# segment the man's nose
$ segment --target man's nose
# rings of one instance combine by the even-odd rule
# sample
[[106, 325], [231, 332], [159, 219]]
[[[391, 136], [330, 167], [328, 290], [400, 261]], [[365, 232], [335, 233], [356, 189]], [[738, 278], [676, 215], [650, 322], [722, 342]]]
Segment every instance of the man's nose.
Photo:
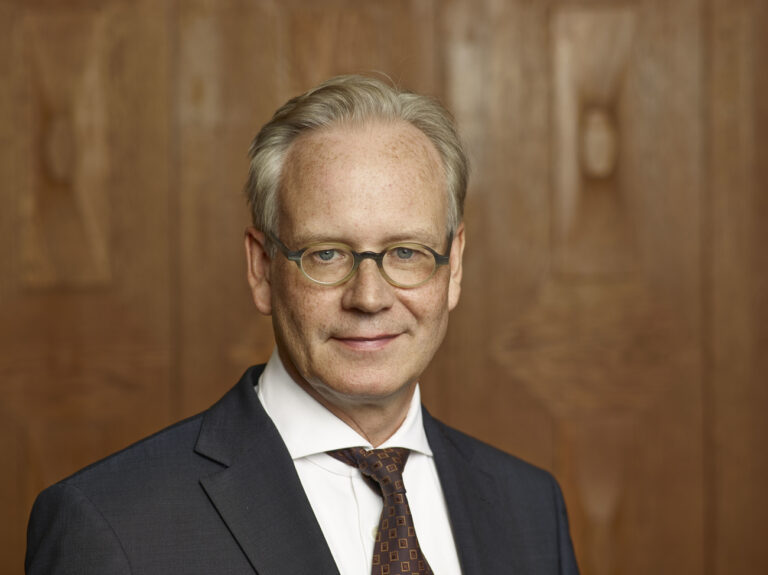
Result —
[[391, 307], [395, 300], [395, 289], [381, 274], [376, 262], [371, 259], [364, 259], [360, 264], [354, 277], [347, 282], [342, 300], [345, 309], [354, 309], [368, 313], [375, 313]]

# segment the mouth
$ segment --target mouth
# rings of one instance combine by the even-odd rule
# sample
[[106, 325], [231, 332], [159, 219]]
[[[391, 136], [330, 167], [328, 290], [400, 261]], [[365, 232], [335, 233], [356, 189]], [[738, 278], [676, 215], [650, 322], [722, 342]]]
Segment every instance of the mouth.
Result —
[[380, 334], [369, 336], [338, 336], [331, 338], [346, 348], [356, 351], [374, 351], [383, 349], [399, 337], [400, 334]]

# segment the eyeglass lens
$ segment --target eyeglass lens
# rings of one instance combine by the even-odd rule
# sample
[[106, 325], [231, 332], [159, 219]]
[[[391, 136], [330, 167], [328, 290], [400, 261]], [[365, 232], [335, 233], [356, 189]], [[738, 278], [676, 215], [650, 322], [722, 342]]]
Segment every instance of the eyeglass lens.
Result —
[[[399, 284], [406, 286], [416, 285], [428, 279], [434, 272], [436, 265], [435, 256], [423, 246], [415, 244], [401, 244], [389, 248], [385, 253], [382, 260], [383, 271], [389, 279]], [[315, 281], [329, 284], [341, 281], [351, 272], [354, 266], [354, 255], [350, 249], [339, 245], [313, 245], [302, 254], [301, 265], [305, 274]]]

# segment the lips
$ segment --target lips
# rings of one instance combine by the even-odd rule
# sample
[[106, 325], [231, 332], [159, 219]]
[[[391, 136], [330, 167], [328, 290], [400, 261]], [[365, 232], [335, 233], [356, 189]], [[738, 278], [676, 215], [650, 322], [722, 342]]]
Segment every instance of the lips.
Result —
[[360, 351], [373, 351], [382, 349], [398, 338], [400, 334], [379, 334], [367, 336], [336, 336], [331, 338], [347, 348]]

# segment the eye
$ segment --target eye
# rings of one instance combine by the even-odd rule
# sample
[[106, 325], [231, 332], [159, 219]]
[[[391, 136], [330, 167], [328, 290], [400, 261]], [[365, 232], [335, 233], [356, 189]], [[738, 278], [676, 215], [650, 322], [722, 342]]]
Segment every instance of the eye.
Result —
[[345, 250], [334, 247], [320, 245], [322, 246], [317, 246], [304, 254], [303, 261], [308, 265], [315, 265], [340, 264], [345, 262], [348, 256]]
[[331, 261], [337, 254], [336, 250], [330, 249], [325, 249], [327, 250], [322, 250], [314, 253], [314, 256], [322, 261]]
[[400, 246], [395, 249], [395, 254], [398, 259], [402, 260], [406, 260], [411, 259], [414, 255], [414, 250], [410, 248]]

